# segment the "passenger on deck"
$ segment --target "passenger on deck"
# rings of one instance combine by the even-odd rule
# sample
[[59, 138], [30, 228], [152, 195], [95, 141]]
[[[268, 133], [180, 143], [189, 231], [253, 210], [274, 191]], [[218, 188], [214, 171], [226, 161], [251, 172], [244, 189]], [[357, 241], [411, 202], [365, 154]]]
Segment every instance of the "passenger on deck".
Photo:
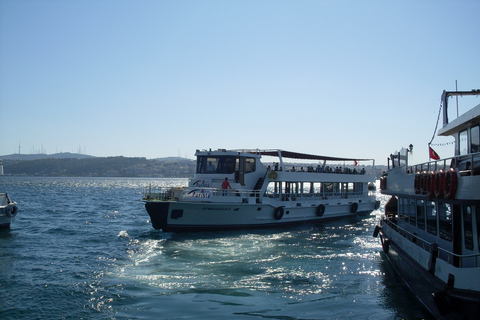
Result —
[[211, 160], [208, 165], [207, 170], [209, 172], [215, 172], [215, 167], [212, 163]]
[[224, 181], [222, 183], [223, 196], [227, 195], [228, 191], [228, 189], [232, 189], [229, 182], [227, 176]]

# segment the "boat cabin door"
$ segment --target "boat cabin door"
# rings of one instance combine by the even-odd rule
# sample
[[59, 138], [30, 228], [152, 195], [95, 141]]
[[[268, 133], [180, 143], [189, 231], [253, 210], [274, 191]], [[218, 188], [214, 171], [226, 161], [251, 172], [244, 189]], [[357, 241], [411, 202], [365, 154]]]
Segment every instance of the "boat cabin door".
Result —
[[235, 173], [235, 177], [238, 183], [240, 183], [243, 187], [245, 184], [245, 169], [246, 167], [245, 162], [245, 158], [243, 157], [237, 157], [237, 170]]

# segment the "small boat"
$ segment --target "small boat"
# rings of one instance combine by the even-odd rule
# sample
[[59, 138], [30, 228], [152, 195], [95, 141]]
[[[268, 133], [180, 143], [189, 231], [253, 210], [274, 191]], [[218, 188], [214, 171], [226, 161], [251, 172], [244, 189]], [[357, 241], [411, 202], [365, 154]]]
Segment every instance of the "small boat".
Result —
[[413, 292], [436, 319], [480, 319], [480, 104], [449, 122], [448, 98], [452, 97], [467, 96], [480, 96], [480, 90], [464, 91], [442, 92], [443, 127], [438, 130], [437, 135], [454, 137], [455, 143], [455, 156], [441, 159], [429, 144], [430, 162], [412, 165], [408, 162], [413, 146], [390, 155], [388, 165], [388, 171], [383, 174], [380, 183], [381, 193], [391, 197], [385, 207], [385, 215], [376, 228], [373, 235], [380, 238], [384, 252], [393, 266]]
[[[277, 150], [196, 150], [196, 171], [193, 178], [189, 180], [188, 185], [170, 188], [156, 188], [149, 185], [144, 192], [143, 199], [153, 227], [165, 231], [200, 231], [216, 229], [241, 229], [276, 226], [368, 214], [380, 206], [368, 184], [375, 181], [374, 175], [365, 173], [365, 169], [357, 170], [356, 166], [359, 161], [372, 161], [372, 174], [375, 160], [330, 157]], [[302, 167], [284, 164], [284, 158], [322, 161], [317, 166], [309, 165]], [[327, 163], [352, 162], [351, 167], [346, 166], [333, 168], [327, 167]], [[266, 164], [262, 163], [262, 156], [272, 158], [276, 161]]]
[[[16, 215], [18, 211], [17, 203], [12, 201], [8, 193], [4, 192], [0, 192], [0, 228], [9, 228], [11, 224], [12, 220]], [[0, 177], [4, 178], [2, 161], [0, 159]]]

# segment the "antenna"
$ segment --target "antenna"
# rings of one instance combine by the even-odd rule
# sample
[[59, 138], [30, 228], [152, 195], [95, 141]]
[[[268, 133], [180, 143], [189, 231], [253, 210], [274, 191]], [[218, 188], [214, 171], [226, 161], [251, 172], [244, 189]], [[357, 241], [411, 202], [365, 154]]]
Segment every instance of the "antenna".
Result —
[[[458, 101], [458, 96], [457, 94], [456, 99], [457, 115], [457, 119], [459, 116]], [[456, 91], [458, 91], [457, 80], [455, 80], [456, 86]]]

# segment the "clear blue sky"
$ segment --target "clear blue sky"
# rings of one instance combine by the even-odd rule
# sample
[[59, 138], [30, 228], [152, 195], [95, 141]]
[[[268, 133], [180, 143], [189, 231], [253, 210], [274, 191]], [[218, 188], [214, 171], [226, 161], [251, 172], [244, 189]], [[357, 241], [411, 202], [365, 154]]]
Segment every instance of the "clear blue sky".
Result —
[[[138, 156], [153, 158], [178, 155], [192, 158], [196, 149], [216, 148], [279, 148], [293, 151], [343, 157], [375, 158], [378, 164], [385, 164], [389, 153], [413, 143], [416, 161], [428, 161], [427, 145], [434, 131], [442, 90], [455, 90], [456, 79], [460, 90], [480, 89], [480, 1], [385, 1], [285, 1], [203, 1], [199, 0], [161, 1], [146, 0], [126, 1], [0, 0], [0, 155], [23, 153], [85, 152], [95, 156]], [[451, 147], [437, 147], [440, 156], [450, 155]], [[434, 143], [444, 143], [452, 140], [435, 138]]]

